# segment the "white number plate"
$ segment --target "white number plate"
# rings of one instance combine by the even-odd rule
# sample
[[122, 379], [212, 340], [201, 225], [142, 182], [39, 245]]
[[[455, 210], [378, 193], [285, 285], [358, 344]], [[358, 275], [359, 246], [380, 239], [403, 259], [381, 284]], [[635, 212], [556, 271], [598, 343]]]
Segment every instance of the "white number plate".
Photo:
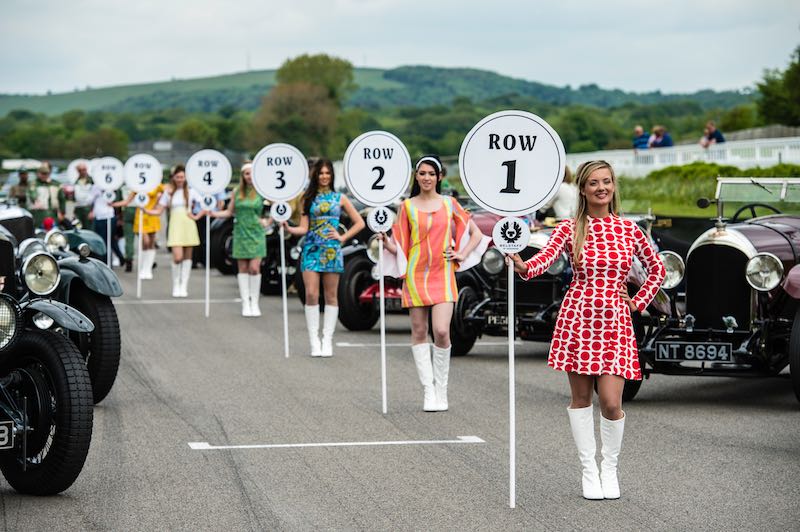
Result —
[[676, 342], [656, 342], [656, 361], [713, 361], [732, 362], [732, 343]]
[[508, 315], [489, 315], [487, 318], [487, 325], [491, 326], [496, 325], [500, 326], [504, 326], [508, 325]]
[[0, 449], [6, 449], [13, 448], [14, 444], [13, 429], [13, 421], [7, 421], [3, 422], [0, 422]]

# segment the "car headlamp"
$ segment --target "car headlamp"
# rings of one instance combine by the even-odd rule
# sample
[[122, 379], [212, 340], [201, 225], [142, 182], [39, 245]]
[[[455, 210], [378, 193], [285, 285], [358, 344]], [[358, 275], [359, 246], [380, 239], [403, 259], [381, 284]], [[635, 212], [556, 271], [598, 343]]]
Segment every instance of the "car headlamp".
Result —
[[78, 247], [78, 252], [81, 257], [85, 259], [89, 257], [91, 253], [91, 249], [87, 243], [81, 243]]
[[289, 254], [292, 260], [298, 260], [302, 254], [302, 250], [301, 246], [295, 246], [290, 249]]
[[35, 326], [40, 329], [45, 330], [49, 329], [54, 323], [54, 319], [51, 317], [41, 312], [37, 312], [33, 317], [32, 320]]
[[378, 239], [378, 235], [372, 235], [369, 239], [367, 245], [367, 250], [366, 250], [368, 258], [374, 263], [377, 263], [379, 259], [379, 251], [380, 243]]
[[665, 268], [666, 274], [662, 286], [663, 289], [672, 289], [679, 285], [683, 278], [685, 273], [685, 265], [683, 260], [677, 253], [670, 251], [662, 251], [657, 254], [660, 257]]
[[488, 248], [481, 258], [481, 265], [485, 271], [491, 275], [497, 275], [503, 270], [504, 264], [504, 257], [502, 253], [495, 248]]
[[763, 252], [757, 254], [747, 262], [745, 275], [748, 283], [753, 288], [760, 291], [769, 291], [778, 286], [783, 276], [784, 270], [783, 265], [778, 257], [770, 253]]
[[28, 256], [23, 263], [22, 268], [21, 275], [28, 289], [35, 294], [41, 296], [49, 294], [55, 290], [60, 280], [60, 273], [58, 265], [55, 259], [51, 256], [42, 252], [36, 252]]
[[69, 243], [64, 233], [57, 229], [53, 229], [47, 233], [45, 237], [45, 243], [49, 252], [53, 253], [60, 250], [67, 251], [69, 250]]
[[21, 313], [17, 304], [12, 298], [4, 294], [0, 294], [0, 350], [5, 349], [11, 345], [21, 329]]
[[24, 261], [28, 257], [35, 253], [41, 253], [39, 252], [47, 253], [47, 247], [43, 241], [37, 238], [29, 238], [24, 240], [20, 243], [18, 252], [20, 260]]
[[568, 260], [564, 254], [562, 253], [553, 263], [547, 270], [548, 273], [553, 276], [561, 274], [565, 269], [568, 263]]

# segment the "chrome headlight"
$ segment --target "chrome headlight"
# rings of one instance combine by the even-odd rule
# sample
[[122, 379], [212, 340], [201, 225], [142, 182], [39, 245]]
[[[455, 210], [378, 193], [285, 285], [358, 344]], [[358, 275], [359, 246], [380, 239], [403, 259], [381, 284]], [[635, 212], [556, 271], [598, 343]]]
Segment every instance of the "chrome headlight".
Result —
[[565, 269], [567, 267], [568, 261], [567, 257], [562, 253], [555, 261], [547, 270], [548, 274], [555, 276], [561, 274]]
[[302, 253], [302, 247], [299, 245], [292, 247], [289, 252], [289, 254], [292, 260], [298, 260], [300, 257]]
[[368, 257], [373, 263], [377, 263], [379, 259], [379, 248], [380, 244], [378, 240], [377, 235], [372, 235], [369, 239], [367, 244], [367, 248], [366, 252]]
[[783, 276], [784, 270], [783, 265], [778, 257], [770, 253], [763, 252], [757, 254], [748, 261], [746, 267], [746, 279], [748, 283], [753, 288], [760, 291], [769, 291], [776, 287], [780, 282]]
[[18, 251], [20, 259], [24, 261], [28, 257], [35, 253], [47, 253], [47, 247], [42, 240], [35, 238], [29, 238], [22, 241], [19, 246], [19, 251]]
[[55, 259], [51, 256], [42, 252], [38, 252], [29, 255], [23, 262], [21, 276], [29, 290], [35, 294], [40, 296], [47, 295], [54, 291], [60, 280], [60, 273], [58, 265]]
[[481, 259], [481, 264], [484, 270], [491, 275], [497, 275], [503, 270], [504, 264], [504, 257], [502, 253], [495, 248], [489, 248], [484, 253]]
[[10, 346], [13, 342], [21, 328], [21, 313], [17, 304], [12, 298], [4, 294], [0, 294], [0, 350], [4, 349]]
[[375, 264], [372, 268], [370, 273], [373, 280], [378, 281], [380, 280], [380, 275], [379, 268], [377, 264]]
[[685, 273], [685, 265], [683, 259], [677, 254], [671, 251], [662, 251], [657, 254], [661, 259], [664, 265], [666, 272], [664, 280], [662, 283], [662, 288], [667, 289], [672, 289], [679, 285], [683, 278]]
[[48, 250], [52, 253], [59, 250], [68, 251], [69, 247], [68, 241], [64, 233], [57, 229], [53, 229], [47, 233], [45, 237], [45, 243]]

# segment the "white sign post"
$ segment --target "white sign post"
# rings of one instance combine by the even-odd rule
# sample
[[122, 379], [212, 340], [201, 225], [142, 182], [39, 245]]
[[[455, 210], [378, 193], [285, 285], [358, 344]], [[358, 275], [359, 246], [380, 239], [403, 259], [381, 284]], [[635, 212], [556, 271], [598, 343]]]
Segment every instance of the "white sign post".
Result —
[[[399, 138], [385, 131], [370, 131], [359, 136], [348, 146], [344, 159], [344, 173], [346, 185], [355, 198], [368, 205], [375, 207], [368, 218], [369, 227], [376, 233], [385, 233], [391, 228], [393, 213], [385, 207], [401, 196], [407, 189], [410, 181], [412, 168], [410, 156], [406, 147]], [[386, 356], [385, 307], [383, 253], [383, 241], [379, 241], [379, 253], [378, 257], [381, 346], [381, 372], [382, 411], [385, 415], [388, 410]]]
[[143, 153], [131, 156], [124, 165], [124, 181], [128, 189], [135, 193], [133, 204], [138, 210], [139, 216], [138, 226], [137, 263], [137, 298], [141, 298], [141, 288], [142, 246], [144, 209], [148, 201], [148, 194], [162, 182], [163, 172], [161, 163], [152, 155]]
[[[113, 157], [105, 157], [95, 160], [91, 173], [95, 183], [104, 190], [104, 198], [109, 203], [113, 203], [115, 196], [115, 191], [119, 189], [124, 182], [124, 167], [121, 161]], [[107, 265], [110, 269], [112, 267], [111, 252], [111, 219], [106, 219], [106, 226]]]
[[291, 206], [285, 202], [278, 202], [271, 205], [270, 214], [274, 221], [279, 222], [279, 229], [281, 268], [282, 273], [281, 278], [283, 299], [282, 297], [284, 320], [284, 342], [285, 358], [289, 357], [288, 329], [287, 283], [285, 272], [286, 266], [283, 222], [287, 221], [291, 218], [292, 212]]
[[[254, 188], [263, 197], [274, 203], [272, 217], [277, 220], [274, 215], [282, 216], [276, 211], [286, 208], [288, 213], [284, 220], [288, 220], [291, 215], [291, 210], [286, 202], [301, 193], [307, 185], [309, 170], [306, 158], [297, 148], [288, 144], [277, 143], [265, 146], [256, 155], [253, 161], [252, 176]], [[282, 292], [282, 299], [284, 323], [284, 348], [285, 358], [289, 358], [288, 317], [288, 303], [286, 283], [286, 270], [284, 234], [283, 224], [281, 222], [279, 229], [281, 260]]]
[[[203, 149], [193, 154], [186, 163], [186, 176], [188, 185], [203, 196], [203, 209], [211, 211], [215, 203], [214, 195], [224, 191], [230, 182], [232, 175], [232, 167], [226, 156], [218, 151], [209, 149]], [[210, 215], [206, 213], [205, 226], [205, 246], [206, 250], [205, 267], [205, 317], [208, 318], [210, 314]], [[190, 210], [192, 206], [188, 205], [186, 209]]]
[[[554, 196], [563, 180], [565, 165], [565, 152], [561, 139], [552, 127], [540, 117], [524, 111], [500, 111], [484, 118], [470, 130], [462, 144], [459, 156], [460, 176], [467, 192], [475, 202], [491, 212], [507, 217], [497, 223], [493, 232], [494, 245], [507, 254], [524, 249], [530, 236], [527, 221], [516, 217], [534, 212]], [[512, 263], [508, 268], [508, 343], [509, 365], [509, 508], [516, 508], [515, 370], [514, 347], [515, 334], [514, 299], [514, 271]]]

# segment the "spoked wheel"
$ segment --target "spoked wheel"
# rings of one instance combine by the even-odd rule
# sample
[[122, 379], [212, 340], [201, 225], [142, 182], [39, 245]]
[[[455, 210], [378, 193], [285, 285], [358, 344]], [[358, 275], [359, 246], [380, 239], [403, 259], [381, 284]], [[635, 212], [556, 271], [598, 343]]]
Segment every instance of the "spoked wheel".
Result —
[[450, 334], [452, 349], [451, 354], [455, 356], [467, 355], [474, 345], [478, 336], [474, 328], [466, 322], [466, 318], [470, 311], [480, 302], [477, 293], [473, 287], [469, 286], [464, 286], [459, 290], [458, 299], [455, 305], [453, 318], [451, 322]]
[[7, 408], [19, 414], [20, 421], [27, 421], [27, 428], [16, 436], [14, 448], [0, 452], [0, 469], [11, 486], [21, 493], [47, 495], [58, 493], [68, 488], [80, 474], [88, 452], [92, 433], [93, 411], [92, 389], [86, 366], [79, 352], [69, 339], [50, 331], [25, 331], [19, 338], [2, 371], [3, 376], [14, 374], [2, 400]]
[[109, 297], [92, 291], [82, 286], [75, 286], [70, 295], [70, 304], [89, 318], [96, 328], [90, 333], [70, 332], [70, 336], [78, 347], [86, 362], [93, 388], [94, 404], [99, 403], [107, 396], [114, 384], [118, 370], [121, 354], [121, 342], [118, 318], [113, 303]]

